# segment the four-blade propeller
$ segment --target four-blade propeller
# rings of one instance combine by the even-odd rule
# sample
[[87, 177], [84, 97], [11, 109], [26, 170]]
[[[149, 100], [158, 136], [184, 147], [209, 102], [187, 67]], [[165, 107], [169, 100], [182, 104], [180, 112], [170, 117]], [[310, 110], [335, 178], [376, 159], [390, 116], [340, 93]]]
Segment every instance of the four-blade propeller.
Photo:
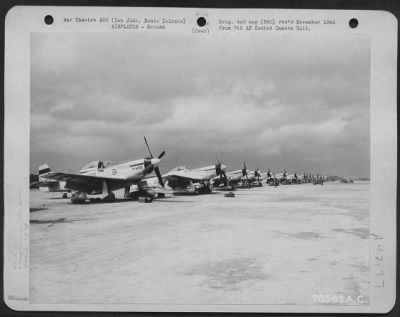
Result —
[[218, 177], [219, 175], [222, 182], [223, 182], [226, 187], [227, 185], [227, 177], [225, 172], [222, 168], [223, 163], [218, 160], [220, 159], [217, 159], [217, 164], [215, 166], [216, 174]]

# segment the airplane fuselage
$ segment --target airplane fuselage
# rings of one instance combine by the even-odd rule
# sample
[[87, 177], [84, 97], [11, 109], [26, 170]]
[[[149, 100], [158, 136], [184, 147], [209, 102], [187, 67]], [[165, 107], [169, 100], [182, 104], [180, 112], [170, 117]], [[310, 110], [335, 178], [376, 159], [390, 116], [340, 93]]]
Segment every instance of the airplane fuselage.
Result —
[[[195, 171], [202, 171], [208, 173], [208, 177], [205, 177], [209, 180], [213, 179], [212, 178], [217, 176], [216, 168], [215, 165], [209, 165], [209, 166], [193, 169]], [[225, 168], [226, 167], [222, 166], [222, 170], [225, 170]]]
[[104, 167], [94, 167], [90, 168], [82, 169], [79, 173], [83, 175], [92, 176], [103, 177], [111, 179], [120, 180], [124, 180], [128, 182], [136, 182], [152, 171], [146, 171], [145, 159], [136, 160], [127, 162], [120, 164]]
[[241, 180], [243, 176], [242, 170], [235, 170], [237, 171], [233, 171], [226, 173], [227, 178], [229, 182], [233, 182]]
[[[166, 185], [173, 189], [174, 193], [179, 194], [206, 193], [211, 192], [211, 180], [217, 176], [217, 170], [216, 165], [211, 165], [207, 166], [193, 169], [189, 169], [184, 167], [177, 168], [168, 172], [165, 176], [167, 180]], [[226, 167], [223, 163], [220, 167], [221, 171], [225, 171]]]

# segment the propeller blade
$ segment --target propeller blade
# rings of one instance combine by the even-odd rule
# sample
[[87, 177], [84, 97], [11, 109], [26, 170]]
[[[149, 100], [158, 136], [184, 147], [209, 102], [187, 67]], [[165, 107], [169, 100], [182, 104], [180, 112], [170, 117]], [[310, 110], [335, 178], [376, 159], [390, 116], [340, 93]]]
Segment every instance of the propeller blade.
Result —
[[161, 175], [160, 171], [158, 167], [155, 167], [154, 170], [157, 176], [159, 183], [163, 188], [164, 186], [164, 182]]
[[152, 159], [153, 157], [153, 155], [150, 150], [146, 137], [144, 135], [144, 140], [145, 142], [151, 157]]
[[225, 171], [224, 171], [220, 168], [219, 174], [220, 178], [220, 181], [224, 183], [225, 187], [226, 186], [227, 178]]
[[164, 151], [157, 157], [160, 159], [164, 156], [166, 152]]
[[244, 177], [245, 175], [247, 179], [247, 170], [246, 165], [244, 160], [244, 166], [242, 170], [242, 174]]
[[217, 160], [216, 168], [221, 169], [222, 165], [222, 163], [217, 157], [216, 161]]
[[221, 175], [221, 170], [222, 172], [221, 167], [221, 165], [219, 164], [217, 164], [215, 165], [216, 175], [219, 176]]
[[228, 186], [228, 181], [225, 171], [223, 171], [223, 175], [224, 183], [225, 186]]

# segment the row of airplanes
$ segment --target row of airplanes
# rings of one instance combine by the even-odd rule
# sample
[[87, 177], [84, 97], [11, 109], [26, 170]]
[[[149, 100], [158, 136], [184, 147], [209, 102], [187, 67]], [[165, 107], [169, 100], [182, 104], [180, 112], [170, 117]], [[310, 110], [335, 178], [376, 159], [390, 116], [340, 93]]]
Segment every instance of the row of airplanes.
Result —
[[303, 175], [289, 174], [285, 170], [281, 173], [277, 174], [270, 171], [262, 172], [258, 169], [252, 171], [247, 169], [245, 161], [243, 168], [235, 171], [227, 171], [226, 165], [219, 161], [214, 165], [194, 169], [190, 169], [183, 166], [175, 168], [161, 176], [159, 165], [166, 151], [164, 151], [154, 158], [145, 136], [144, 141], [151, 156], [115, 165], [110, 162], [94, 161], [86, 165], [77, 173], [53, 172], [47, 164], [39, 166], [39, 187], [41, 191], [62, 192], [64, 198], [68, 197], [67, 192], [71, 192], [71, 203], [83, 203], [88, 201], [99, 200], [110, 202], [115, 200], [114, 191], [124, 189], [124, 198], [136, 200], [143, 196], [146, 202], [151, 202], [154, 197], [162, 198], [167, 194], [205, 194], [210, 193], [214, 190], [232, 190], [239, 188], [259, 187], [265, 185], [273, 186], [309, 183], [322, 185], [327, 176], [313, 175], [303, 173]]

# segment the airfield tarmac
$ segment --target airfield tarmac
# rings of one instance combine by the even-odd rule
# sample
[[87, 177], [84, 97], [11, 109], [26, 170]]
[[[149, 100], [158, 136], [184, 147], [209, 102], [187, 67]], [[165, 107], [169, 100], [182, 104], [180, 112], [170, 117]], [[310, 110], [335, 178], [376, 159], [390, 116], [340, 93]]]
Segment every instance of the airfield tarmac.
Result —
[[30, 302], [35, 303], [169, 303], [206, 304], [314, 304], [313, 297], [317, 294], [327, 295], [362, 296], [367, 302], [369, 291], [369, 183], [344, 184], [328, 183], [322, 186], [309, 184], [235, 190], [235, 198], [225, 198], [223, 192], [194, 196], [171, 196], [148, 203], [122, 200], [122, 191], [116, 193], [118, 199], [115, 203], [71, 204], [69, 199], [60, 199], [61, 194], [31, 191], [30, 234]]

